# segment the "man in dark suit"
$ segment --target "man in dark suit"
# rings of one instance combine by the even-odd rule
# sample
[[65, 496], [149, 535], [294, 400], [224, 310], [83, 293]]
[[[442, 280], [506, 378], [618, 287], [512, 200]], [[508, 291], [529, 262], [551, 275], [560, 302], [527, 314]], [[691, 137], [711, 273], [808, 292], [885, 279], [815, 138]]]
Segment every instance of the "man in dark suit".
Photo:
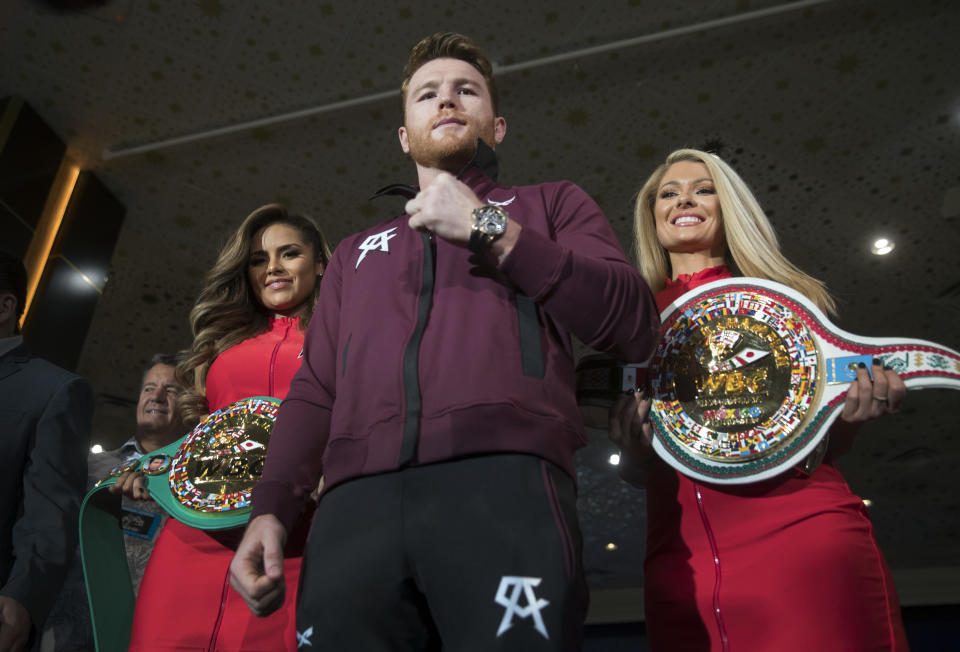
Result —
[[[137, 404], [133, 437], [117, 449], [91, 453], [88, 457], [87, 492], [99, 481], [107, 477], [114, 468], [122, 466], [175, 441], [186, 432], [178, 409], [177, 398], [182, 389], [175, 379], [176, 355], [159, 352], [151, 358], [143, 374]], [[166, 520], [166, 513], [159, 504], [150, 499], [145, 487], [143, 471], [121, 475], [125, 480], [111, 487], [111, 491], [128, 489], [122, 499], [120, 522], [133, 591], [136, 595], [155, 542]], [[39, 652], [92, 652], [95, 646], [80, 552], [78, 548], [59, 595], [47, 618], [42, 635]]]
[[93, 405], [92, 389], [81, 377], [32, 356], [19, 333], [19, 320], [25, 304], [26, 273], [21, 260], [0, 251], [0, 450], [4, 451], [0, 460], [0, 652], [23, 649], [41, 626], [61, 586], [77, 542], [77, 517], [86, 482], [86, 464]]

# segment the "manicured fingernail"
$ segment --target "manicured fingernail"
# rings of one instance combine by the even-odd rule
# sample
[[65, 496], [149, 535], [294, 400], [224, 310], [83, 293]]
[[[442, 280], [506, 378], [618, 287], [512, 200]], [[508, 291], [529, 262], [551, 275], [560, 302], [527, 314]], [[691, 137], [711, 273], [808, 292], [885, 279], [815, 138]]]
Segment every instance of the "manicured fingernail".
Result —
[[872, 364], [875, 365], [879, 366], [883, 366], [883, 362], [879, 359], [878, 358], [874, 358], [872, 361]]
[[865, 363], [861, 362], [859, 362], [858, 365], [859, 368], [863, 369], [867, 368], [866, 367]]

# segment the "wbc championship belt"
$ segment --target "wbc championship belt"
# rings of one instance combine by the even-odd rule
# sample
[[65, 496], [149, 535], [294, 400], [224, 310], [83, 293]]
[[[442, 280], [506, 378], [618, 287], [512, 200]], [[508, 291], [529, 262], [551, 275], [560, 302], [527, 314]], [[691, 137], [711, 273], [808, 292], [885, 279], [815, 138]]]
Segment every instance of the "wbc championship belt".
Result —
[[[708, 283], [682, 295], [662, 313], [663, 334], [646, 371], [652, 402], [650, 418], [654, 430], [653, 447], [659, 456], [680, 472], [692, 478], [711, 483], [742, 484], [768, 479], [798, 465], [812, 471], [826, 449], [826, 434], [842, 410], [845, 394], [861, 362], [870, 370], [874, 358], [898, 373], [908, 388], [942, 387], [960, 389], [960, 353], [934, 343], [912, 339], [859, 337], [835, 327], [815, 304], [798, 292], [779, 283], [755, 278], [733, 278]], [[643, 386], [643, 365], [608, 365], [606, 382], [609, 389], [626, 390]], [[579, 371], [578, 397], [587, 404], [597, 394], [597, 362], [588, 360]]]
[[120, 526], [121, 497], [105, 491], [126, 471], [143, 471], [150, 496], [172, 517], [196, 529], [218, 530], [243, 526], [249, 518], [252, 490], [262, 472], [269, 438], [281, 400], [270, 397], [252, 397], [234, 403], [205, 417], [190, 433], [176, 442], [114, 468], [86, 497], [81, 508], [80, 521], [81, 551], [97, 650], [126, 650], [130, 636], [134, 599]]

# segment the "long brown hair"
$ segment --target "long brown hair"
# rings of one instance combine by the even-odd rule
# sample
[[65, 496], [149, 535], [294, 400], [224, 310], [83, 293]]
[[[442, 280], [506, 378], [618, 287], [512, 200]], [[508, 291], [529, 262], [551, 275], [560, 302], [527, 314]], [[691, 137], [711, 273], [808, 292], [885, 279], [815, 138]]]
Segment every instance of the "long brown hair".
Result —
[[[207, 372], [217, 356], [227, 349], [269, 329], [269, 314], [257, 300], [249, 284], [247, 271], [253, 238], [260, 229], [279, 223], [295, 229], [312, 248], [317, 261], [326, 266], [330, 258], [330, 248], [322, 232], [312, 220], [304, 216], [290, 213], [282, 204], [270, 204], [258, 208], [246, 218], [225, 244], [206, 278], [189, 318], [194, 339], [191, 347], [181, 353], [176, 372], [177, 379], [184, 388], [178, 399], [182, 417], [187, 425], [192, 425], [208, 413], [205, 388]], [[313, 295], [305, 304], [299, 322], [299, 328], [305, 329], [312, 315], [320, 287], [319, 277]]]
[[816, 278], [810, 276], [788, 260], [781, 252], [775, 230], [749, 187], [730, 165], [716, 155], [693, 149], [680, 149], [671, 153], [663, 164], [656, 168], [638, 194], [635, 209], [634, 235], [638, 266], [647, 283], [655, 292], [663, 289], [665, 280], [670, 273], [669, 257], [657, 238], [654, 209], [658, 188], [667, 169], [675, 163], [682, 161], [698, 162], [705, 165], [712, 179], [720, 203], [726, 250], [725, 258], [744, 275], [776, 281], [794, 289], [808, 298], [827, 313], [836, 314], [836, 304], [824, 284]]

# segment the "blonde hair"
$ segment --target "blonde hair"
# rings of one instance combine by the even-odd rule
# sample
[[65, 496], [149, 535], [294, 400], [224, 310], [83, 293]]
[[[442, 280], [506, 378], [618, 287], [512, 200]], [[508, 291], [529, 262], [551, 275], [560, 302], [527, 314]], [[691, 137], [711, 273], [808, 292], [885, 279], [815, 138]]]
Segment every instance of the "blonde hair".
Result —
[[[246, 218], [224, 245], [215, 263], [208, 273], [189, 318], [194, 339], [191, 347], [180, 353], [180, 361], [176, 369], [176, 378], [184, 389], [178, 400], [184, 422], [191, 426], [208, 413], [205, 385], [207, 372], [217, 356], [227, 349], [243, 341], [266, 331], [269, 327], [269, 314], [258, 302], [249, 284], [247, 271], [253, 239], [258, 230], [277, 223], [284, 224], [296, 229], [313, 251], [317, 261], [326, 265], [330, 257], [330, 248], [322, 232], [312, 220], [303, 216], [289, 213], [282, 204], [270, 204], [258, 208]], [[304, 329], [309, 322], [319, 291], [319, 277], [313, 295], [305, 304], [299, 322], [299, 329]]]
[[668, 254], [660, 244], [657, 236], [654, 209], [659, 187], [668, 168], [677, 162], [686, 161], [698, 162], [705, 165], [714, 184], [721, 210], [727, 260], [743, 275], [762, 278], [781, 283], [798, 291], [827, 313], [836, 314], [836, 304], [823, 283], [805, 273], [783, 256], [773, 227], [748, 186], [732, 167], [716, 155], [693, 149], [680, 149], [671, 153], [663, 164], [657, 167], [638, 193], [635, 210], [634, 231], [637, 260], [641, 273], [654, 292], [664, 289], [666, 279], [671, 272]]

